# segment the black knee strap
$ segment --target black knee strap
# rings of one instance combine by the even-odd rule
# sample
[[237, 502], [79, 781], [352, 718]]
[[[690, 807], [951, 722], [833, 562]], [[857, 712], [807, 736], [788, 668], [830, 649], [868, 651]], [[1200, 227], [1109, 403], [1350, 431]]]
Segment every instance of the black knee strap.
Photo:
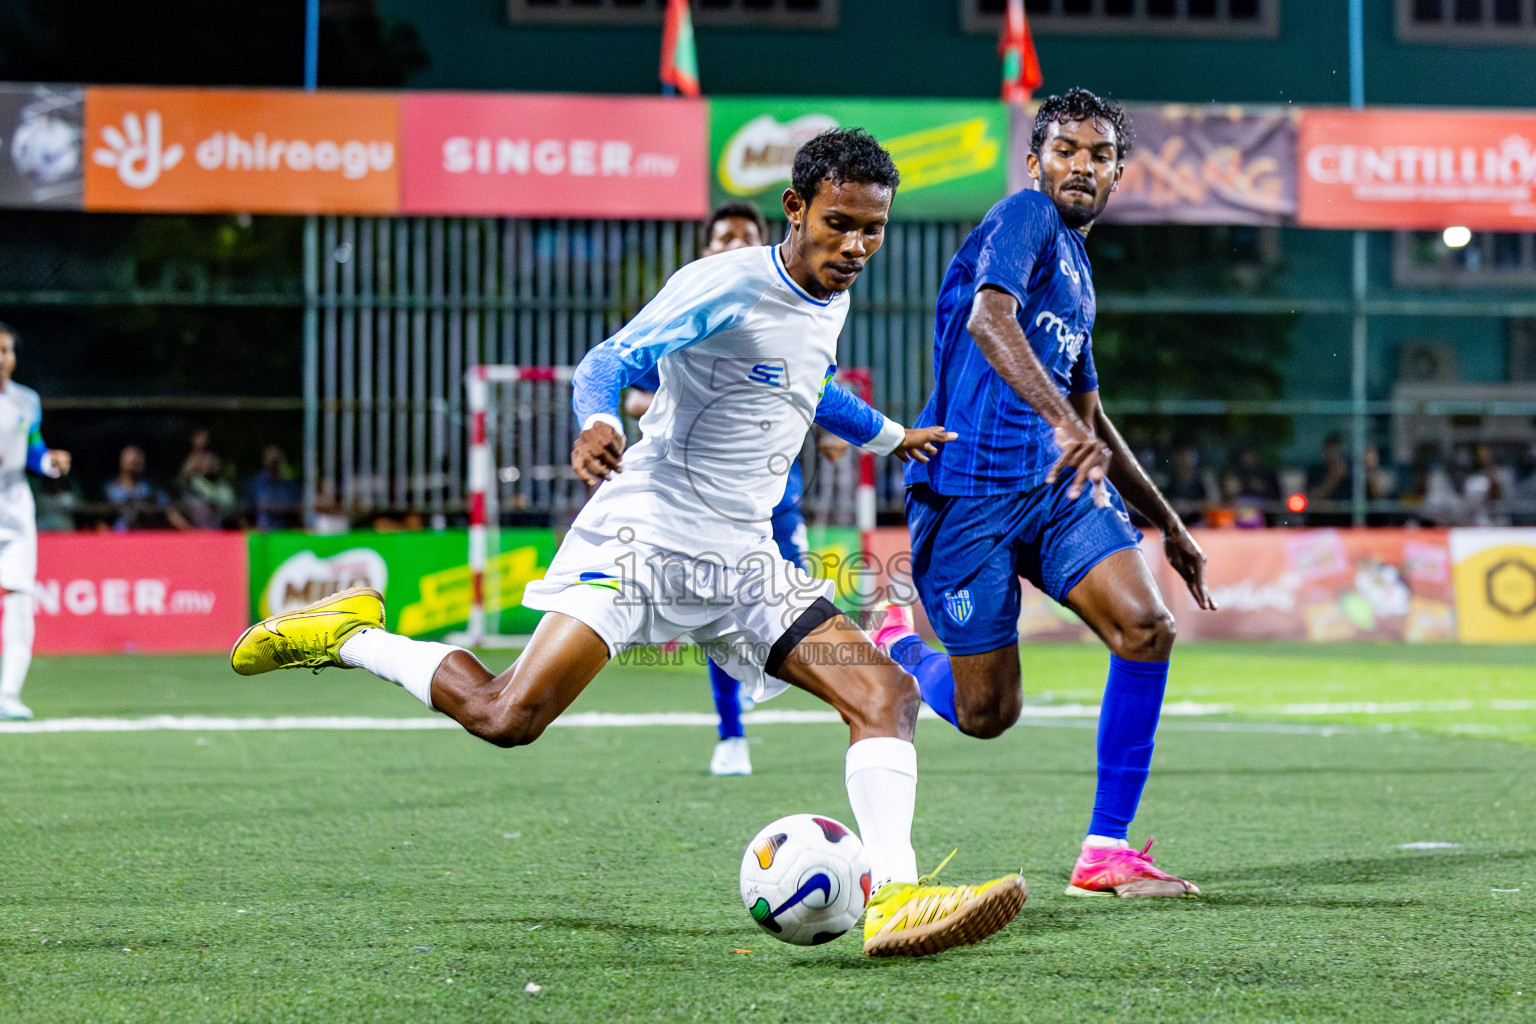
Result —
[[818, 599], [796, 619], [770, 650], [764, 669], [768, 675], [777, 678], [783, 662], [808, 634], [830, 619], [843, 614], [832, 602], [823, 597]]

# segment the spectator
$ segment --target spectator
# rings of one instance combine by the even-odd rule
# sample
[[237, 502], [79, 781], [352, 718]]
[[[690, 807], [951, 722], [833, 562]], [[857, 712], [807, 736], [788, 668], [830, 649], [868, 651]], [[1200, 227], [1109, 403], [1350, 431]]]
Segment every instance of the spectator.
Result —
[[300, 485], [287, 461], [284, 451], [276, 445], [267, 445], [263, 453], [262, 468], [245, 481], [242, 495], [256, 529], [261, 530], [294, 529], [300, 526], [302, 497]]
[[1309, 499], [1313, 501], [1348, 501], [1352, 496], [1353, 476], [1350, 461], [1344, 452], [1341, 434], [1333, 433], [1324, 438], [1322, 449], [1322, 462], [1314, 469], [1309, 487]]
[[200, 529], [216, 529], [232, 526], [237, 509], [237, 500], [233, 486], [224, 478], [222, 462], [210, 446], [208, 430], [200, 429], [193, 433], [191, 451], [184, 461], [177, 480], [179, 492], [177, 506], [192, 525]]
[[1277, 476], [1263, 461], [1256, 450], [1245, 447], [1239, 452], [1235, 466], [1235, 472], [1237, 476], [1237, 494], [1254, 502], [1265, 503], [1278, 501], [1280, 497], [1280, 488]]
[[191, 525], [179, 511], [173, 507], [164, 493], [153, 487], [144, 479], [145, 457], [141, 448], [129, 444], [120, 452], [118, 473], [104, 488], [106, 499], [113, 507], [112, 529], [118, 531], [145, 529], [190, 529]]
[[1472, 450], [1472, 469], [1463, 482], [1462, 491], [1465, 519], [1468, 525], [1509, 525], [1509, 518], [1498, 506], [1510, 496], [1514, 480], [1509, 470], [1499, 464], [1490, 445], [1477, 443]]
[[1218, 491], [1201, 465], [1199, 451], [1192, 447], [1182, 447], [1175, 451], [1172, 458], [1173, 476], [1165, 493], [1181, 514], [1192, 521], [1203, 514], [1206, 509], [1217, 501]]
[[1259, 494], [1250, 493], [1248, 486], [1250, 482], [1236, 466], [1224, 473], [1221, 482], [1222, 501], [1219, 506], [1209, 509], [1207, 515], [1210, 525], [1248, 529], [1264, 528], [1267, 524], [1263, 507], [1266, 498]]
[[1536, 521], [1536, 444], [1533, 444], [1524, 454], [1521, 460], [1519, 469], [1516, 474], [1517, 482], [1511, 487], [1510, 498], [1520, 506], [1515, 513], [1517, 517], [1515, 521], [1523, 525], [1529, 525]]
[[199, 428], [192, 434], [189, 453], [185, 458], [177, 477], [178, 488], [186, 489], [188, 482], [195, 477], [207, 474], [210, 468], [216, 476], [222, 460], [212, 451], [210, 432], [204, 428]]

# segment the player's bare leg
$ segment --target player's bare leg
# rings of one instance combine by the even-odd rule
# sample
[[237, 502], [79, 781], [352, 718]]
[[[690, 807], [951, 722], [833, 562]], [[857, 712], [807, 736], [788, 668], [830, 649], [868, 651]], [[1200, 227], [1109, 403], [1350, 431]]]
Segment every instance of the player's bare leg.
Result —
[[939, 714], [968, 736], [985, 739], [998, 737], [1018, 720], [1023, 703], [1018, 644], [1014, 643], [989, 651], [966, 655], [942, 653], [927, 646], [918, 635], [910, 606], [890, 603], [878, 611], [872, 636], [874, 644], [918, 678], [924, 700]]
[[[845, 772], [848, 794], [871, 864], [874, 888], [865, 925], [865, 954], [880, 956], [923, 955], [978, 942], [1007, 925], [1022, 907], [1027, 894], [1023, 878], [1012, 874], [977, 887], [926, 885], [918, 877], [910, 833], [916, 798], [916, 756], [912, 741], [920, 698], [914, 679], [876, 648], [845, 616], [835, 615], [814, 629], [786, 655], [776, 674], [785, 681], [815, 695], [832, 705], [850, 726], [850, 741]], [[851, 651], [859, 656], [821, 658], [820, 651]]]
[[511, 667], [499, 674], [493, 674], [469, 652], [457, 649], [444, 658], [431, 679], [432, 705], [475, 735], [503, 748], [530, 744], [575, 700], [610, 658], [606, 642], [587, 625], [563, 613], [549, 612], [542, 617], [529, 643]]
[[495, 675], [463, 648], [396, 635], [383, 629], [383, 597], [371, 589], [353, 587], [296, 611], [272, 616], [245, 631], [232, 649], [232, 665], [241, 675], [254, 675], [282, 668], [362, 668], [405, 689], [423, 703], [450, 716], [472, 734], [503, 747], [531, 744], [575, 699], [609, 659], [608, 645], [589, 627], [568, 615], [552, 612], [542, 618], [527, 648], [510, 669]]
[[1153, 866], [1149, 841], [1139, 852], [1129, 847], [1126, 837], [1148, 775], [1176, 629], [1140, 549], [1132, 548], [1114, 553], [1099, 563], [1066, 595], [1066, 604], [1101, 638], [1111, 653], [1111, 666], [1100, 715], [1098, 741], [1098, 783], [1091, 825], [1067, 890], [1070, 895], [1185, 896], [1198, 894], [1198, 888]]
[[1112, 654], [1130, 661], [1165, 662], [1170, 656], [1176, 634], [1175, 622], [1165, 605], [1144, 557], [1139, 549], [1131, 548], [1111, 554], [1100, 562], [1067, 594], [1065, 603], [1101, 638]]

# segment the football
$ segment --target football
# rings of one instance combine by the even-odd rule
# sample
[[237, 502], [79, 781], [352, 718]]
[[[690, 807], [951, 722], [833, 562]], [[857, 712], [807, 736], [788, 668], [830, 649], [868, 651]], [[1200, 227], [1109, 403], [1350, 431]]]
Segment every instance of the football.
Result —
[[775, 938], [795, 945], [817, 945], [841, 936], [860, 919], [870, 896], [871, 872], [860, 837], [835, 819], [820, 815], [796, 814], [774, 821], [761, 830], [748, 845], [741, 867], [740, 889], [743, 902], [754, 920]]

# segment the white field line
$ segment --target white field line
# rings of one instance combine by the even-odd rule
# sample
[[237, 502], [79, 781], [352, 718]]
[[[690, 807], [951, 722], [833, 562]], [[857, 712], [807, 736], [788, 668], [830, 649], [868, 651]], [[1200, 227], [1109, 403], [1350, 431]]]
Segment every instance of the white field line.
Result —
[[[140, 718], [69, 718], [28, 721], [0, 721], [0, 734], [90, 733], [168, 731], [209, 732], [326, 730], [335, 731], [394, 731], [455, 730], [461, 727], [443, 717], [285, 716], [267, 718], [159, 715]], [[1259, 716], [1296, 717], [1338, 715], [1389, 715], [1477, 711], [1510, 712], [1536, 711], [1536, 700], [1495, 700], [1480, 702], [1466, 700], [1434, 702], [1357, 702], [1290, 704], [1244, 709], [1236, 705], [1182, 701], [1164, 705], [1163, 718], [1193, 718], [1241, 713]], [[714, 714], [670, 712], [638, 713], [587, 712], [566, 715], [554, 721], [553, 727], [596, 728], [666, 726], [707, 727], [717, 724]], [[1090, 722], [1098, 717], [1098, 705], [1077, 703], [1053, 705], [1027, 705], [1021, 719], [1027, 724], [1048, 724], [1063, 720]], [[835, 712], [816, 710], [759, 710], [744, 714], [743, 721], [750, 725], [789, 724], [837, 724], [842, 720]], [[1210, 723], [1200, 725], [1214, 731], [1250, 731], [1255, 723]], [[1274, 723], [1269, 730], [1311, 732], [1314, 727]], [[1501, 731], [1497, 726], [1462, 725], [1452, 729], [1467, 732]], [[919, 717], [938, 718], [926, 706]]]

